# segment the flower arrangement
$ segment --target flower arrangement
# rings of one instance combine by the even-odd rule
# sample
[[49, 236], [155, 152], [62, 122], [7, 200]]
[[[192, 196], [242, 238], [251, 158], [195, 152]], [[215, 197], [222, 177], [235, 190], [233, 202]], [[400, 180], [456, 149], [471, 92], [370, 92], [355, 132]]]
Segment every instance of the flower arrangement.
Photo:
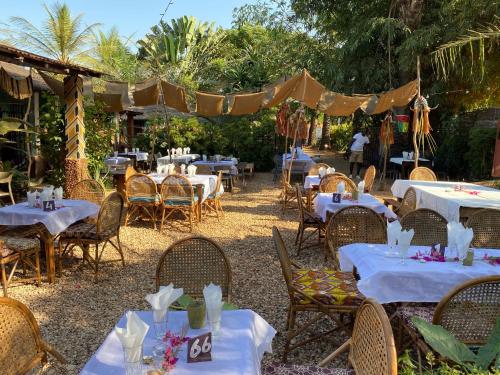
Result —
[[486, 254], [485, 254], [483, 259], [487, 262], [492, 265], [500, 265], [500, 257], [489, 256]]
[[163, 370], [168, 373], [173, 369], [178, 361], [178, 356], [181, 346], [189, 340], [189, 337], [186, 336], [188, 330], [188, 326], [186, 324], [181, 331], [179, 335], [177, 335], [168, 330], [164, 336], [163, 340], [167, 345], [164, 353], [164, 357], [161, 365]]

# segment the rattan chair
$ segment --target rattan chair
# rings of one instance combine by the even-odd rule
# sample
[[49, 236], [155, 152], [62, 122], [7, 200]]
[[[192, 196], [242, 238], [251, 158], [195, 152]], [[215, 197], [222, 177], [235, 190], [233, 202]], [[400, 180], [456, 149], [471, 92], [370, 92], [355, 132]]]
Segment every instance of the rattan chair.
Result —
[[[288, 316], [286, 326], [287, 331], [283, 356], [283, 362], [287, 361], [288, 353], [293, 350], [333, 332], [341, 330], [350, 334], [350, 330], [343, 319], [345, 315], [354, 315], [364, 299], [363, 295], [358, 291], [355, 278], [352, 273], [335, 271], [330, 269], [317, 270], [301, 268], [290, 260], [287, 249], [277, 228], [273, 226], [273, 237], [289, 296]], [[299, 340], [299, 336], [325, 317], [329, 319], [335, 323], [335, 328], [326, 332], [318, 332], [313, 336]], [[308, 312], [303, 316], [304, 320], [300, 319], [301, 325], [296, 321], [298, 312]]]
[[370, 193], [372, 189], [374, 182], [376, 174], [376, 170], [375, 166], [371, 165], [366, 169], [364, 176], [365, 187], [364, 190], [365, 193]]
[[331, 167], [328, 164], [324, 163], [314, 163], [310, 169], [309, 168], [308, 176], [315, 176], [319, 175], [319, 170], [320, 168], [324, 168], [326, 169]]
[[320, 181], [319, 188], [319, 192], [324, 193], [332, 193], [337, 192], [337, 186], [340, 182], [344, 182], [346, 192], [352, 192], [357, 190], [357, 185], [350, 179], [346, 176], [341, 174], [333, 174], [325, 175]]
[[201, 165], [196, 165], [196, 174], [199, 175], [212, 175], [212, 171], [209, 165], [199, 164]]
[[[317, 243], [310, 244], [308, 247], [318, 245], [320, 245], [321, 241], [321, 236], [324, 230], [324, 224], [319, 216], [307, 210], [304, 206], [300, 184], [296, 184], [296, 192], [299, 211], [299, 225], [295, 242], [295, 245], [299, 244], [297, 250], [297, 255], [299, 255], [302, 249], [304, 244], [315, 235], [317, 235]], [[304, 234], [308, 228], [314, 229], [304, 239]]]
[[422, 246], [437, 244], [441, 244], [441, 246], [447, 246], [447, 220], [438, 213], [432, 210], [421, 208], [408, 213], [400, 219], [401, 226], [405, 230], [414, 229], [414, 235], [411, 244], [414, 245], [424, 245]]
[[416, 345], [420, 357], [420, 351], [425, 353], [431, 351], [412, 323], [412, 318], [417, 316], [435, 325], [440, 325], [447, 330], [460, 341], [469, 346], [475, 347], [484, 345], [488, 340], [496, 323], [496, 318], [500, 316], [500, 275], [472, 279], [459, 285], [444, 296], [436, 307], [412, 306], [403, 306], [398, 308], [398, 315], [403, 329], [409, 336], [412, 343]]
[[162, 216], [159, 230], [162, 231], [165, 220], [167, 220], [176, 213], [183, 215], [189, 220], [189, 230], [192, 231], [193, 223], [193, 216], [197, 217], [197, 212], [198, 196], [194, 194], [194, 190], [189, 180], [184, 176], [177, 174], [167, 176], [162, 182], [160, 192], [161, 198]]
[[138, 173], [135, 169], [134, 167], [130, 166], [129, 165], [126, 169], [124, 177], [125, 181], [126, 181], [132, 176]]
[[353, 373], [343, 368], [323, 368], [342, 353], [349, 350], [348, 357], [349, 364], [357, 375], [397, 375], [397, 357], [392, 329], [389, 319], [383, 307], [373, 299], [367, 299], [359, 309], [357, 313], [351, 338], [335, 351], [320, 362], [319, 366], [312, 366], [281, 364], [271, 364], [263, 367], [263, 375], [346, 375]]
[[371, 209], [366, 207], [353, 205], [342, 208], [333, 214], [329, 221], [325, 231], [326, 238], [325, 243], [325, 259], [329, 255], [332, 257], [335, 267], [339, 269], [338, 256], [338, 249], [343, 246], [355, 243], [375, 243], [377, 244], [386, 243], [387, 239], [386, 228], [386, 224], [380, 215]]
[[85, 179], [78, 182], [73, 188], [70, 194], [70, 199], [79, 200], [84, 200], [100, 205], [105, 197], [105, 191], [102, 185], [97, 181], [93, 179]]
[[294, 175], [296, 175], [300, 176], [301, 180], [299, 181], [304, 182], [305, 176], [307, 172], [307, 167], [309, 162], [305, 160], [301, 160], [293, 159], [295, 160], [288, 159], [286, 162], [286, 168], [291, 174], [292, 179]]
[[400, 218], [410, 212], [415, 210], [417, 205], [417, 200], [416, 191], [413, 187], [409, 187], [406, 191], [400, 203], [395, 198], [384, 198], [384, 204], [387, 206], [391, 206], [394, 213], [396, 213]]
[[65, 359], [47, 343], [43, 339], [37, 322], [30, 310], [23, 304], [16, 300], [5, 297], [0, 297], [0, 336], [2, 339], [2, 345], [0, 345], [0, 373], [3, 375], [22, 375], [30, 373], [38, 365], [47, 363], [49, 353], [62, 364], [66, 363]]
[[0, 198], [7, 197], [9, 197], [13, 205], [15, 202], [12, 191], [12, 183], [13, 173], [11, 172], [0, 172], [0, 184], [7, 184], [8, 192], [0, 191]]
[[426, 167], [417, 167], [412, 170], [409, 176], [409, 180], [428, 181], [437, 181], [437, 178], [434, 172], [430, 169]]
[[[12, 279], [19, 264], [22, 265], [24, 275], [26, 272], [26, 268], [32, 268], [35, 272], [35, 278], [39, 287], [41, 283], [39, 254], [40, 250], [40, 243], [37, 239], [0, 236], [0, 266], [1, 280], [4, 296], [7, 296], [7, 289]], [[7, 266], [11, 265], [11, 269], [9, 273], [7, 271]]]
[[295, 190], [289, 182], [288, 177], [288, 170], [283, 169], [281, 177], [281, 192], [279, 197], [282, 208], [283, 214], [287, 208], [296, 208], [290, 205], [291, 203], [296, 202], [296, 194]]
[[156, 184], [154, 180], [148, 176], [143, 174], [134, 174], [126, 180], [125, 187], [125, 197], [127, 204], [127, 211], [124, 225], [127, 226], [130, 218], [136, 215], [144, 215], [150, 218], [153, 223], [153, 228], [156, 229], [157, 210], [161, 203]]
[[224, 213], [221, 202], [221, 198], [223, 193], [221, 192], [222, 180], [222, 173], [220, 170], [217, 175], [217, 181], [214, 189], [208, 196], [203, 203], [203, 207], [204, 207], [209, 211], [216, 213], [217, 218], [219, 218], [219, 211], [224, 216]]
[[466, 224], [466, 227], [472, 228], [474, 235], [471, 246], [475, 248], [481, 248], [500, 249], [500, 210], [490, 209], [484, 209], [478, 211], [469, 218]]
[[171, 283], [178, 288], [183, 288], [184, 293], [194, 298], [203, 298], [203, 287], [212, 283], [221, 286], [223, 299], [230, 303], [232, 292], [232, 273], [230, 264], [228, 259], [224, 252], [216, 242], [205, 237], [199, 236], [194, 236], [182, 239], [170, 245], [160, 258], [156, 272], [156, 290]]
[[[106, 197], [102, 204], [98, 216], [96, 224], [84, 223], [78, 223], [70, 227], [60, 234], [58, 250], [58, 264], [59, 274], [62, 274], [62, 261], [65, 256], [76, 247], [80, 247], [83, 252], [83, 261], [89, 265], [94, 271], [96, 280], [98, 275], [99, 267], [103, 262], [101, 259], [108, 243], [120, 254], [120, 260], [112, 260], [114, 261], [121, 261], [123, 266], [125, 266], [124, 258], [119, 235], [121, 220], [124, 210], [124, 198], [120, 193], [115, 192]], [[94, 257], [90, 252], [90, 246], [94, 246]], [[116, 239], [116, 243], [112, 240]]]

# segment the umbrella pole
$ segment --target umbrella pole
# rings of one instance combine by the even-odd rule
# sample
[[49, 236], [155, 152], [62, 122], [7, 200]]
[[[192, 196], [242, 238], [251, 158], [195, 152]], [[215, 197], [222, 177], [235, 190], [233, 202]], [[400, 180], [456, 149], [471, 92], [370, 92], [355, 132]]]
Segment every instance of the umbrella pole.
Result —
[[[418, 116], [417, 117], [415, 122], [415, 118], [413, 122], [416, 126], [413, 130], [413, 135], [414, 157], [414, 167], [416, 168], [418, 167], [419, 153], [419, 149], [417, 141], [417, 133], [419, 132], [420, 122], [420, 114], [421, 112], [418, 106], [416, 106], [414, 114], [414, 116]], [[421, 93], [420, 78], [420, 58], [421, 57], [417, 56], [417, 81], [418, 93], [417, 100], [420, 100]]]

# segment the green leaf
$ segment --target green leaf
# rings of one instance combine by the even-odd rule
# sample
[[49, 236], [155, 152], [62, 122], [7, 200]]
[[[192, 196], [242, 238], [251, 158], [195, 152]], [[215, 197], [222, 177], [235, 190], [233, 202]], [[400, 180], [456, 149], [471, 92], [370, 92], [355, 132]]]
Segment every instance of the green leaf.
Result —
[[477, 356], [477, 365], [483, 369], [487, 369], [490, 364], [497, 358], [500, 353], [500, 318], [496, 318], [496, 323], [494, 328], [488, 340], [487, 344], [479, 349]]
[[441, 355], [459, 364], [464, 365], [464, 362], [476, 362], [476, 356], [466, 345], [459, 341], [449, 332], [439, 325], [433, 325], [422, 319], [417, 317], [413, 317], [412, 321], [424, 338], [427, 343], [436, 351]]
[[225, 310], [238, 310], [238, 306], [237, 306], [234, 304], [226, 302], [225, 301], [222, 309]]
[[[188, 306], [190, 303], [195, 301], [196, 300], [192, 297], [186, 294], [185, 294], [178, 298], [177, 300], [170, 308], [173, 310], [186, 310]], [[224, 302], [223, 309], [224, 310], [237, 310], [239, 307], [235, 305], [230, 303]]]

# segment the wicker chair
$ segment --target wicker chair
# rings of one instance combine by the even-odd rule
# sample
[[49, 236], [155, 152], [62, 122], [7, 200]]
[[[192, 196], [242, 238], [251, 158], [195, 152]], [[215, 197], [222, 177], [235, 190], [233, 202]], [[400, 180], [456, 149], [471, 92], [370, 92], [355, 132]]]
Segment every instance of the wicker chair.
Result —
[[[287, 250], [278, 229], [273, 226], [273, 238], [278, 254], [290, 301], [288, 309], [288, 316], [286, 326], [287, 332], [283, 357], [283, 362], [287, 362], [287, 357], [289, 352], [310, 342], [338, 330], [351, 333], [343, 319], [344, 315], [354, 315], [364, 299], [363, 295], [358, 291], [353, 273], [335, 271], [330, 269], [317, 270], [301, 268], [290, 260]], [[336, 328], [327, 332], [322, 332], [299, 341], [298, 336], [326, 316], [335, 323]], [[306, 312], [314, 314], [306, 314], [311, 320], [300, 320], [303, 324], [299, 325], [296, 320], [298, 312]]]
[[128, 166], [125, 172], [124, 178], [126, 182], [132, 175], [134, 175], [138, 173], [132, 166]]
[[412, 170], [409, 176], [409, 180], [430, 181], [437, 181], [437, 178], [434, 172], [430, 169], [426, 167], [417, 167]]
[[328, 164], [324, 163], [315, 163], [309, 170], [308, 175], [311, 176], [316, 176], [319, 174], [319, 170], [320, 168], [324, 168], [326, 169], [331, 167]]
[[373, 299], [367, 299], [358, 310], [351, 338], [335, 351], [320, 362], [319, 366], [312, 366], [281, 364], [270, 364], [263, 368], [263, 375], [342, 375], [353, 374], [349, 370], [337, 368], [323, 368], [342, 353], [349, 349], [348, 360], [349, 364], [357, 375], [397, 375], [397, 357], [392, 330], [389, 319], [383, 307]]
[[423, 208], [412, 211], [408, 213], [400, 219], [401, 226], [405, 230], [414, 229], [415, 233], [411, 242], [412, 245], [423, 245], [423, 246], [435, 244], [437, 243], [447, 247], [447, 220], [438, 213], [432, 210]]
[[451, 333], [460, 341], [469, 346], [481, 346], [486, 343], [495, 325], [496, 317], [500, 317], [500, 275], [472, 279], [456, 287], [443, 297], [436, 307], [412, 306], [403, 306], [398, 308], [398, 315], [403, 328], [417, 348], [420, 357], [420, 351], [425, 353], [431, 350], [417, 331], [411, 320], [415, 315], [435, 325], [440, 325]]
[[203, 298], [203, 287], [211, 283], [221, 286], [223, 299], [230, 303], [232, 291], [232, 273], [230, 263], [224, 252], [217, 243], [210, 239], [200, 236], [195, 236], [182, 239], [170, 245], [160, 258], [156, 272], [156, 291], [161, 287], [172, 283], [179, 288], [183, 288], [184, 293], [194, 298]]
[[473, 229], [474, 236], [472, 241], [471, 246], [477, 248], [481, 248], [500, 249], [500, 210], [490, 209], [484, 209], [478, 211], [469, 218], [466, 224], [466, 226]]
[[287, 208], [291, 208], [290, 203], [296, 201], [296, 194], [295, 190], [289, 182], [288, 177], [288, 170], [283, 169], [281, 179], [281, 192], [279, 198], [282, 205], [282, 212], [284, 213]]
[[[99, 266], [102, 263], [101, 258], [108, 243], [118, 251], [123, 267], [125, 263], [119, 235], [121, 220], [124, 210], [124, 198], [120, 193], [114, 192], [105, 198], [101, 206], [98, 216], [96, 224], [84, 223], [78, 223], [70, 227], [60, 234], [58, 250], [58, 264], [59, 274], [62, 274], [62, 261], [65, 256], [76, 247], [80, 247], [83, 252], [83, 260], [94, 270], [96, 281], [98, 276]], [[95, 246], [95, 254], [92, 258], [90, 254], [90, 246]], [[116, 243], [112, 240], [116, 238]]]
[[194, 190], [189, 180], [185, 177], [178, 174], [167, 176], [162, 182], [160, 192], [161, 198], [162, 216], [159, 230], [162, 231], [164, 222], [176, 213], [180, 213], [189, 219], [189, 230], [192, 231], [193, 223], [193, 216], [197, 215], [198, 196], [194, 194]]
[[0, 198], [7, 197], [9, 197], [13, 205], [15, 202], [12, 191], [12, 183], [13, 173], [11, 172], [0, 172], [0, 184], [7, 184], [8, 192], [0, 191]]
[[196, 174], [199, 175], [212, 175], [212, 171], [209, 165], [199, 164], [201, 165], [196, 165]]
[[320, 181], [319, 188], [319, 192], [324, 193], [332, 193], [337, 191], [337, 186], [340, 182], [344, 182], [345, 186], [345, 192], [352, 192], [358, 189], [356, 184], [350, 179], [344, 175], [340, 174], [331, 174], [329, 175], [325, 175]]
[[400, 217], [401, 217], [412, 211], [416, 210], [417, 200], [416, 192], [413, 187], [409, 187], [406, 191], [401, 202], [399, 202], [393, 198], [384, 198], [384, 204], [387, 206], [391, 206], [393, 211]]
[[374, 182], [376, 174], [376, 170], [375, 166], [371, 165], [366, 169], [364, 177], [365, 186], [364, 191], [366, 193], [370, 193], [372, 189]]
[[223, 216], [224, 213], [221, 202], [222, 193], [220, 191], [222, 184], [222, 173], [223, 172], [219, 171], [217, 176], [217, 180], [216, 185], [214, 189], [208, 196], [203, 203], [203, 207], [211, 211], [216, 213], [217, 218], [219, 218], [219, 211]]
[[32, 313], [25, 305], [18, 301], [7, 297], [0, 297], [0, 333], [3, 343], [0, 347], [0, 373], [3, 375], [22, 375], [26, 374], [39, 365], [47, 363], [48, 359], [48, 354], [50, 354], [61, 363], [66, 363], [65, 359], [47, 343], [42, 338], [39, 327]]
[[[299, 225], [295, 242], [296, 246], [298, 243], [297, 255], [299, 255], [302, 249], [304, 244], [313, 236], [317, 234], [318, 238], [317, 245], [320, 245], [322, 232], [324, 231], [324, 224], [320, 217], [306, 209], [304, 206], [300, 184], [296, 184], [296, 192], [299, 211]], [[304, 234], [308, 228], [315, 229], [304, 238]], [[312, 244], [308, 246], [313, 246], [317, 244]]]
[[[29, 238], [23, 238], [0, 236], [0, 268], [3, 291], [4, 296], [7, 296], [7, 288], [19, 264], [23, 265], [23, 272], [24, 274], [27, 266], [35, 271], [35, 278], [39, 287], [41, 283], [39, 254], [40, 250], [40, 244], [38, 240]], [[12, 264], [11, 270], [7, 278], [7, 266]]]
[[153, 223], [153, 228], [156, 229], [156, 224], [157, 210], [160, 205], [160, 197], [157, 191], [157, 187], [155, 181], [146, 175], [137, 173], [128, 178], [125, 183], [125, 197], [127, 204], [127, 211], [124, 225], [127, 226], [131, 216], [143, 214], [150, 218]]
[[85, 179], [78, 182], [73, 188], [70, 194], [70, 199], [79, 200], [84, 200], [100, 205], [105, 197], [105, 191], [102, 185], [97, 181], [93, 179]]
[[326, 230], [325, 253], [325, 258], [331, 255], [336, 268], [339, 269], [338, 256], [338, 249], [343, 246], [354, 243], [386, 243], [387, 239], [386, 226], [385, 222], [380, 215], [371, 209], [366, 207], [353, 205], [345, 207], [335, 212], [329, 221]]
[[299, 175], [301, 179], [300, 181], [303, 182], [307, 171], [308, 161], [304, 160], [300, 160], [294, 159], [295, 160], [288, 159], [286, 163], [286, 168], [291, 174], [292, 179], [294, 175]]

